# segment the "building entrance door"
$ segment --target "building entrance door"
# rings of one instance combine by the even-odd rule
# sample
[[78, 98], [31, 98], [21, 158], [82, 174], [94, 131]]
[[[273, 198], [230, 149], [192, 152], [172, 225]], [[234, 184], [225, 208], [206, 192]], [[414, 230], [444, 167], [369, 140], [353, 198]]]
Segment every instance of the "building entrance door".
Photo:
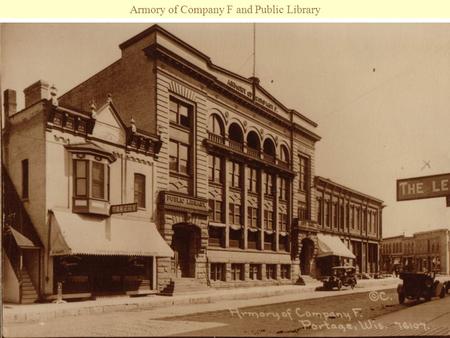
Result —
[[302, 243], [302, 247], [300, 255], [300, 262], [301, 274], [303, 275], [307, 275], [311, 274], [311, 264], [313, 259], [314, 251], [314, 243], [312, 240], [308, 238], [304, 238], [301, 243]]
[[196, 226], [188, 224], [177, 224], [173, 226], [174, 232], [171, 246], [175, 253], [175, 272], [178, 277], [186, 277], [195, 278], [195, 266], [196, 256], [198, 252], [200, 236], [199, 230]]

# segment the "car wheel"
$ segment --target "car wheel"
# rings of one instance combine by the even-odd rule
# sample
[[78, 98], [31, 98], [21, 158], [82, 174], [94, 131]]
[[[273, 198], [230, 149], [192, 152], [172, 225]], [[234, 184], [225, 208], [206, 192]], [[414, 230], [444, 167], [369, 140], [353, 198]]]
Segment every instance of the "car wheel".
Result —
[[398, 296], [399, 304], [404, 304], [405, 300], [405, 296], [404, 293], [398, 293]]
[[338, 291], [339, 290], [341, 290], [342, 286], [342, 282], [339, 280], [337, 284]]

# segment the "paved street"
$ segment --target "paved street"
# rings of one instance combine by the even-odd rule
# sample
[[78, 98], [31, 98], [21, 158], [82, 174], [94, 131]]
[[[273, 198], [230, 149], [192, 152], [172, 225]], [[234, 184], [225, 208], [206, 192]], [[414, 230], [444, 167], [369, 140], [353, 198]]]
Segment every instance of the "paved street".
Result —
[[[296, 336], [301, 335], [298, 319], [311, 320], [312, 324], [322, 321], [333, 323], [353, 323], [356, 318], [370, 319], [403, 308], [397, 303], [394, 289], [385, 290], [373, 286], [359, 287], [354, 290], [304, 292], [293, 295], [286, 295], [254, 299], [230, 300], [207, 304], [194, 304], [179, 306], [171, 306], [155, 309], [61, 317], [44, 321], [6, 324], [3, 333], [5, 337], [16, 336], [26, 337], [51, 336], [140, 336], [195, 335], [265, 335]], [[257, 318], [253, 313], [259, 313]], [[305, 334], [311, 334], [305, 330]]]

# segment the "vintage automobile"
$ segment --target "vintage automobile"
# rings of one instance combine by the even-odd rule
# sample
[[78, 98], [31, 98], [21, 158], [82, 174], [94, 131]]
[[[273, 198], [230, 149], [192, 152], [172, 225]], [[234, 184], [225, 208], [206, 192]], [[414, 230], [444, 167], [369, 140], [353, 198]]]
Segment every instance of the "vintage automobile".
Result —
[[403, 283], [398, 285], [397, 290], [399, 303], [401, 304], [405, 303], [405, 299], [416, 300], [422, 298], [428, 301], [433, 297], [438, 297], [442, 298], [445, 297], [446, 291], [446, 286], [436, 278], [435, 272], [401, 272], [400, 277], [403, 281]]
[[322, 276], [323, 287], [326, 289], [332, 289], [336, 286], [339, 291], [343, 286], [349, 286], [353, 289], [357, 283], [356, 275], [356, 271], [355, 267], [351, 266], [335, 266], [337, 267], [332, 267], [330, 276]]

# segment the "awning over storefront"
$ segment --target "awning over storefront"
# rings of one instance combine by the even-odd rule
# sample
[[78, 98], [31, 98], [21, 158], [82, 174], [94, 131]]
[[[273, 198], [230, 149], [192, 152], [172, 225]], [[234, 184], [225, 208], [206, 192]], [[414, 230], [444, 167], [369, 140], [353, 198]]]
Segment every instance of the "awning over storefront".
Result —
[[208, 260], [215, 263], [239, 263], [280, 264], [291, 264], [291, 259], [290, 254], [279, 254], [264, 252], [265, 253], [245, 252], [234, 252], [215, 250], [209, 250], [207, 254]]
[[116, 255], [139, 256], [173, 257], [173, 251], [164, 240], [156, 228], [154, 223], [137, 220], [130, 217], [122, 217], [116, 216], [105, 218], [101, 218], [88, 215], [76, 214], [69, 211], [53, 210], [51, 218], [51, 238], [50, 255], [54, 256], [82, 254], [91, 255]]
[[348, 258], [357, 258], [345, 245], [340, 239], [339, 237], [326, 234], [317, 233], [319, 252], [317, 256], [318, 257], [334, 256], [338, 256]]
[[11, 227], [9, 229], [16, 243], [20, 248], [25, 249], [38, 249], [39, 247], [37, 246], [28, 238], [15, 229]]

